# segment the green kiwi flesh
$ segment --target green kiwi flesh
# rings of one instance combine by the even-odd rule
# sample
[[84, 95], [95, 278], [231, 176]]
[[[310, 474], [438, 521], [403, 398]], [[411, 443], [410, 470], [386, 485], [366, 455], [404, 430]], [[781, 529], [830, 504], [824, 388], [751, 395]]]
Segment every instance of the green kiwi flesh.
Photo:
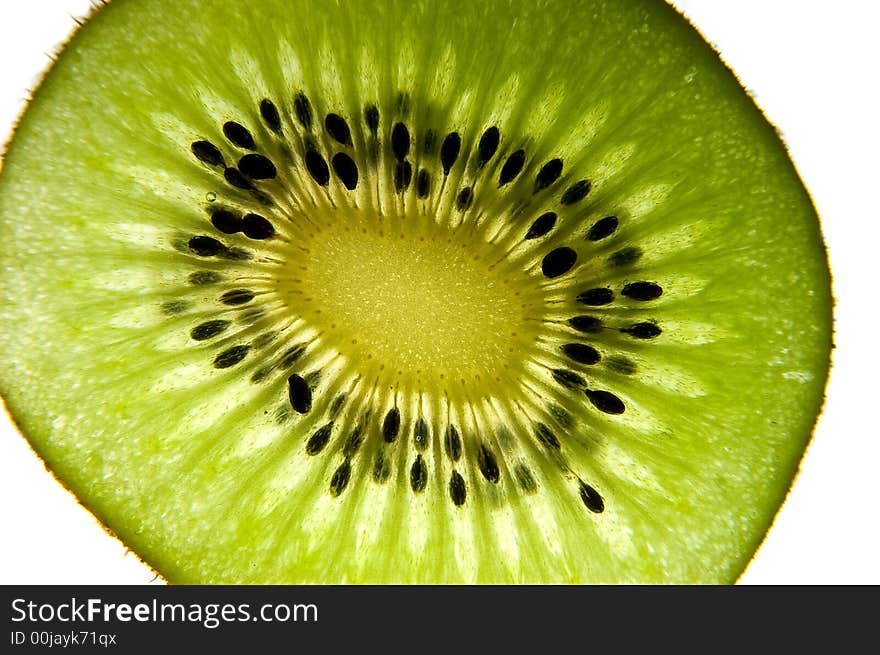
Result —
[[116, 0], [98, 9], [64, 48], [32, 99], [5, 154], [0, 183], [0, 390], [18, 427], [57, 477], [116, 535], [168, 581], [180, 583], [525, 583], [731, 582], [737, 578], [762, 540], [793, 479], [822, 402], [832, 336], [829, 272], [816, 214], [778, 136], [717, 55], [682, 17], [662, 2], [627, 0], [521, 2]]

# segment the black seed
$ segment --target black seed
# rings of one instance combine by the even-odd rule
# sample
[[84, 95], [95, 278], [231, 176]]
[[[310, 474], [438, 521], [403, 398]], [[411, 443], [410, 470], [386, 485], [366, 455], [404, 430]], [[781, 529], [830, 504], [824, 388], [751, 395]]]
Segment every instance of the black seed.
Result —
[[503, 166], [499, 176], [498, 186], [501, 187], [514, 180], [519, 174], [523, 168], [525, 163], [525, 151], [520, 149], [510, 155]]
[[230, 321], [224, 320], [212, 320], [200, 324], [193, 328], [190, 333], [191, 338], [197, 341], [201, 341], [209, 339], [221, 333], [230, 325]]
[[525, 465], [519, 462], [514, 469], [515, 476], [519, 485], [526, 493], [531, 494], [535, 493], [537, 489], [537, 484], [529, 468]]
[[601, 319], [585, 315], [583, 316], [577, 316], [569, 319], [568, 324], [577, 331], [584, 333], [599, 333], [603, 327]]
[[427, 198], [430, 191], [430, 175], [426, 169], [421, 169], [418, 174], [417, 179], [417, 193], [419, 198]]
[[223, 130], [224, 134], [228, 140], [238, 147], [250, 150], [255, 149], [255, 142], [250, 132], [245, 127], [238, 123], [233, 121], [229, 121], [223, 124]]
[[379, 113], [378, 108], [374, 105], [368, 105], [364, 111], [364, 118], [369, 130], [374, 137], [377, 135], [379, 124]]
[[310, 130], [312, 125], [313, 117], [311, 105], [306, 95], [300, 92], [294, 98], [294, 107], [297, 118], [300, 123], [305, 129]]
[[444, 173], [444, 175], [448, 175], [459, 155], [461, 146], [461, 136], [456, 132], [452, 132], [446, 136], [442, 144], [440, 154], [440, 158]]
[[228, 167], [224, 169], [224, 177], [227, 182], [234, 187], [247, 190], [254, 188], [249, 181], [237, 168]]
[[615, 372], [625, 375], [631, 375], [635, 373], [637, 367], [634, 361], [627, 358], [618, 356], [607, 358], [605, 362], [606, 366]]
[[241, 217], [231, 211], [222, 209], [218, 209], [213, 212], [211, 218], [212, 225], [221, 232], [225, 234], [233, 234], [239, 232], [241, 228]]
[[425, 450], [428, 444], [429, 430], [427, 422], [421, 417], [419, 417], [414, 426], [414, 442], [417, 449], [421, 451]]
[[554, 158], [546, 163], [537, 174], [533, 193], [537, 193], [553, 184], [561, 175], [563, 168], [563, 164], [562, 160], [558, 158]]
[[636, 338], [643, 339], [650, 339], [660, 335], [662, 331], [661, 328], [654, 323], [648, 322], [643, 322], [634, 324], [627, 328], [623, 329], [620, 331]]
[[542, 272], [545, 277], [553, 279], [560, 276], [568, 272], [573, 267], [577, 260], [577, 253], [572, 249], [568, 247], [560, 247], [552, 251], [545, 256], [542, 261]]
[[190, 274], [188, 278], [189, 283], [196, 286], [207, 286], [221, 282], [224, 278], [222, 274], [212, 271], [197, 271]]
[[239, 170], [246, 176], [251, 179], [263, 180], [266, 179], [274, 179], [277, 175], [277, 169], [271, 160], [263, 155], [254, 153], [250, 153], [243, 156], [238, 163]]
[[535, 425], [535, 435], [539, 441], [547, 447], [557, 450], [561, 448], [560, 442], [554, 433], [543, 423], [539, 423]]
[[279, 133], [281, 132], [281, 119], [277, 108], [271, 100], [267, 99], [263, 99], [260, 103], [259, 107], [261, 116], [268, 127], [272, 130]]
[[195, 254], [199, 256], [216, 256], [227, 249], [220, 241], [208, 236], [193, 236], [188, 242], [189, 249]]
[[396, 191], [399, 193], [408, 188], [411, 182], [412, 174], [412, 165], [407, 161], [402, 161], [397, 164], [395, 171], [395, 183]]
[[449, 489], [450, 497], [455, 506], [459, 506], [463, 505], [466, 499], [466, 486], [463, 478], [457, 471], [453, 471], [450, 478]]
[[639, 301], [648, 301], [653, 300], [661, 296], [663, 292], [662, 288], [657, 284], [653, 282], [640, 281], [631, 283], [625, 285], [621, 292], [621, 295]]
[[423, 148], [424, 154], [432, 154], [434, 150], [436, 143], [436, 134], [432, 129], [428, 129], [425, 134]]
[[605, 216], [591, 226], [587, 233], [586, 238], [591, 241], [598, 241], [608, 237], [615, 232], [619, 223], [617, 216]]
[[220, 298], [220, 300], [223, 304], [230, 305], [240, 305], [245, 304], [253, 300], [255, 294], [251, 291], [247, 289], [236, 289], [225, 292]]
[[427, 467], [421, 455], [418, 454], [410, 470], [410, 484], [413, 492], [418, 493], [424, 491], [428, 481], [428, 476]]
[[205, 140], [201, 140], [191, 143], [191, 149], [194, 155], [202, 162], [211, 166], [217, 166], [224, 165], [225, 161], [219, 149], [211, 142]]
[[561, 204], [566, 205], [570, 205], [578, 202], [587, 196], [591, 189], [591, 183], [587, 180], [581, 180], [569, 187], [564, 193], [561, 199]]
[[609, 414], [618, 415], [624, 413], [625, 409], [624, 403], [615, 395], [607, 391], [601, 390], [591, 390], [587, 389], [585, 393], [593, 405], [602, 412]]
[[500, 473], [497, 462], [494, 455], [485, 444], [481, 444], [478, 454], [478, 466], [485, 479], [493, 483], [498, 483], [500, 479]]
[[332, 158], [332, 166], [337, 175], [348, 190], [353, 190], [357, 187], [358, 181], [358, 169], [356, 164], [352, 158], [345, 153], [339, 152]]
[[592, 365], [598, 363], [601, 357], [599, 352], [591, 346], [579, 343], [569, 343], [561, 346], [562, 352], [572, 360], [585, 365]]
[[266, 239], [272, 237], [275, 233], [273, 225], [264, 217], [260, 215], [252, 213], [247, 213], [242, 220], [242, 231], [244, 235], [251, 239], [258, 240]]
[[403, 123], [398, 122], [393, 126], [391, 138], [392, 151], [399, 162], [403, 162], [409, 152], [410, 146], [410, 138], [409, 131]]
[[598, 513], [602, 513], [605, 507], [604, 502], [600, 494], [591, 486], [579, 480], [579, 494], [581, 499], [584, 504], [591, 512]]
[[343, 448], [343, 454], [347, 459], [355, 455], [363, 442], [363, 437], [364, 429], [363, 424], [358, 424], [351, 432]]
[[477, 167], [481, 168], [493, 157], [497, 150], [500, 142], [500, 133], [497, 127], [493, 126], [485, 131], [481, 137], [478, 146], [478, 150]]
[[389, 443], [393, 443], [396, 439], [399, 433], [401, 420], [399, 410], [395, 407], [388, 411], [383, 422], [382, 431], [385, 442]]
[[218, 369], [225, 369], [240, 363], [247, 355], [250, 349], [250, 345], [238, 345], [220, 353], [213, 361], [213, 366]]
[[306, 349], [305, 346], [298, 345], [288, 349], [283, 355], [278, 362], [278, 366], [285, 369], [293, 365], [304, 353]]
[[344, 145], [351, 145], [352, 142], [350, 130], [345, 119], [340, 115], [333, 113], [328, 113], [325, 119], [325, 127], [328, 133], [338, 142]]
[[325, 160], [317, 151], [311, 149], [306, 152], [305, 161], [306, 167], [312, 177], [317, 184], [321, 186], [328, 185], [330, 178], [330, 172], [327, 164]]
[[554, 369], [552, 372], [552, 376], [557, 383], [566, 388], [577, 390], [582, 389], [586, 386], [586, 382], [581, 376], [574, 372], [567, 369]]
[[301, 414], [305, 414], [309, 412], [312, 406], [312, 393], [308, 384], [304, 378], [297, 374], [294, 374], [288, 377], [289, 396], [290, 402], [294, 410]]
[[608, 304], [612, 302], [614, 298], [614, 295], [611, 289], [605, 288], [594, 288], [580, 293], [577, 297], [577, 301], [583, 304], [594, 306], [599, 306]]
[[452, 461], [457, 461], [460, 459], [462, 452], [462, 445], [461, 438], [458, 431], [454, 426], [451, 425], [447, 427], [444, 441], [445, 451]]
[[641, 258], [643, 253], [641, 249], [637, 247], [627, 247], [609, 256], [608, 261], [611, 266], [617, 267], [621, 267], [633, 264]]
[[380, 450], [377, 454], [372, 473], [373, 480], [378, 483], [384, 483], [390, 475], [390, 468], [385, 458], [383, 451]]
[[333, 425], [332, 420], [318, 429], [309, 439], [306, 445], [306, 453], [313, 456], [321, 452], [328, 443], [332, 433]]
[[171, 301], [162, 304], [161, 307], [162, 312], [167, 315], [175, 315], [183, 312], [191, 306], [187, 301], [179, 300]]
[[464, 211], [469, 208], [472, 202], [473, 197], [473, 193], [471, 188], [465, 186], [459, 193], [457, 197], [457, 207], [459, 211]]
[[350, 479], [351, 471], [351, 463], [346, 459], [335, 471], [331, 479], [330, 486], [331, 493], [334, 497], [338, 497], [345, 489]]
[[530, 227], [525, 237], [527, 239], [534, 239], [546, 235], [555, 225], [557, 218], [557, 214], [553, 212], [546, 212], [537, 218]]

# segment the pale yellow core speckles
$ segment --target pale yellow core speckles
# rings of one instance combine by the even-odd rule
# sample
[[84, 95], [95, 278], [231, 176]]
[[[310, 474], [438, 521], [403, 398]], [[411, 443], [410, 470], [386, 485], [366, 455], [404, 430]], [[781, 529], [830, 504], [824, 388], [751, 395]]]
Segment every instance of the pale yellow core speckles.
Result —
[[410, 222], [364, 217], [358, 212], [339, 211], [317, 228], [304, 230], [289, 259], [279, 290], [294, 312], [320, 331], [326, 344], [336, 348], [359, 372], [375, 371], [394, 385], [402, 377], [419, 380], [422, 392], [460, 386], [482, 388], [521, 372], [524, 357], [533, 349], [543, 300], [535, 280], [522, 271], [500, 262], [503, 254], [468, 228], [450, 228], [416, 216]]

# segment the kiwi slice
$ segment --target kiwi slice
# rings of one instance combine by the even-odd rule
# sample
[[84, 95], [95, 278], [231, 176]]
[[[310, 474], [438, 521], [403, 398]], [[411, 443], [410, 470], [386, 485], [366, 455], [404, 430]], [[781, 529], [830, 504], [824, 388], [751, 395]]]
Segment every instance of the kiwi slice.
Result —
[[2, 233], [0, 389], [17, 424], [47, 465], [103, 523], [169, 581], [187, 583], [730, 582], [742, 572], [785, 496], [820, 408], [829, 360], [831, 308], [827, 262], [815, 211], [778, 136], [715, 53], [677, 12], [659, 1], [431, 2], [116, 0], [97, 9], [57, 58], [19, 123], [0, 176]]

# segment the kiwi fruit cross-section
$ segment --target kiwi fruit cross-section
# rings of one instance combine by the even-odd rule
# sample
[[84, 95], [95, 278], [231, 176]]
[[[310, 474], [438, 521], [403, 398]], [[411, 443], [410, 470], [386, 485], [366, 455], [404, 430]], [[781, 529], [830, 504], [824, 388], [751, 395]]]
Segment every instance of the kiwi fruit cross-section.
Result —
[[752, 556], [788, 490], [821, 406], [831, 346], [831, 283], [817, 215], [779, 137], [709, 44], [670, 6], [655, 0], [507, 1], [115, 0], [96, 9], [65, 45], [30, 102], [5, 153], [0, 183], [2, 326], [0, 330], [0, 389], [16, 424], [48, 467], [102, 523], [168, 581], [178, 583], [711, 583], [735, 581]]

